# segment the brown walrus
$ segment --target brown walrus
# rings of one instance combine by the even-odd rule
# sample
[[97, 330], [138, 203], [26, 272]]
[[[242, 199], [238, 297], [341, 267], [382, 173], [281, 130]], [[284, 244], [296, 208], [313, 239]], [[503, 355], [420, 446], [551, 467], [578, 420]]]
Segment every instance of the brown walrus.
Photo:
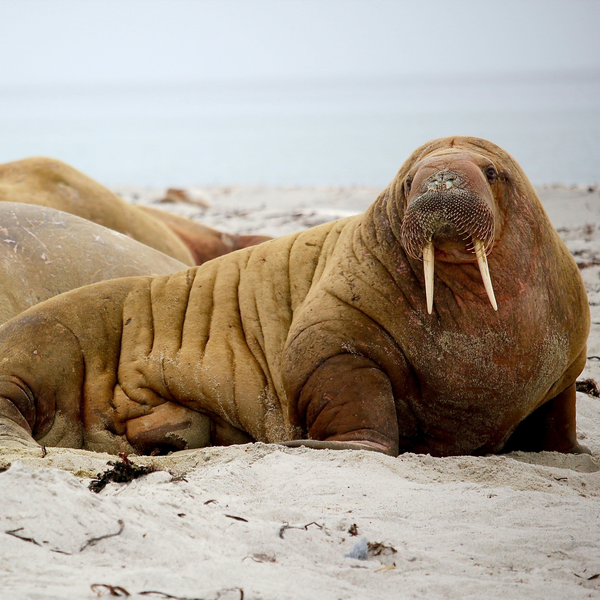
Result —
[[[19, 203], [0, 202], [0, 324], [48, 298], [92, 283], [121, 277], [168, 274], [185, 269], [186, 265], [175, 259], [119, 233], [73, 215], [49, 208]], [[188, 436], [190, 443], [207, 444], [209, 439], [209, 425], [207, 417], [198, 413], [188, 415], [188, 411], [178, 407], [163, 416], [163, 422], [172, 424], [180, 413], [185, 413], [185, 418], [192, 430]], [[5, 429], [0, 418], [0, 440], [4, 437]], [[27, 443], [27, 436], [19, 442]]]
[[136, 275], [156, 275], [172, 273], [186, 268], [185, 264], [119, 233], [78, 217], [49, 208], [19, 203], [0, 202], [0, 324], [44, 300], [79, 287], [105, 280]]
[[138, 208], [165, 224], [184, 242], [191, 254], [196, 265], [200, 265], [209, 260], [236, 250], [259, 244], [272, 238], [260, 235], [235, 235], [222, 232], [192, 220], [148, 206], [140, 205]]
[[0, 165], [0, 201], [27, 203], [57, 209], [86, 219], [129, 236], [178, 260], [189, 266], [200, 264], [234, 250], [270, 239], [265, 236], [241, 236], [223, 233], [188, 219], [156, 209], [130, 205], [102, 185], [61, 161], [42, 157], [34, 157]]
[[559, 238], [522, 170], [508, 154], [490, 142], [470, 137], [450, 137], [428, 143], [415, 151], [366, 213], [252, 247], [170, 276], [128, 278], [88, 286], [48, 300], [0, 328], [0, 390], [6, 435], [50, 445], [144, 453], [193, 447], [191, 417], [201, 412], [210, 418], [213, 445], [252, 441], [297, 443], [307, 437], [314, 446], [337, 444], [374, 449], [394, 455], [407, 450], [435, 455], [479, 454], [517, 449], [581, 452], [575, 433], [575, 379], [584, 366], [590, 311], [576, 264]]

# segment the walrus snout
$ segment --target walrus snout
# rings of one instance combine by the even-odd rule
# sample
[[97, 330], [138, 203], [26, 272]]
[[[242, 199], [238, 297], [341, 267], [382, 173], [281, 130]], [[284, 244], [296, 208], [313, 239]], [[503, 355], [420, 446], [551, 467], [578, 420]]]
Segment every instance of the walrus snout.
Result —
[[474, 251], [474, 240], [481, 240], [488, 252], [493, 245], [495, 225], [493, 209], [488, 199], [469, 189], [454, 187], [447, 188], [445, 182], [441, 190], [430, 182], [426, 191], [409, 200], [409, 204], [404, 216], [401, 232], [403, 245], [407, 253], [414, 258], [420, 259], [426, 243], [433, 242], [436, 248], [441, 251], [436, 258], [450, 262], [471, 262], [475, 260]]
[[497, 307], [486, 258], [493, 246], [495, 230], [494, 201], [490, 184], [496, 181], [494, 167], [489, 165], [481, 166], [470, 157], [461, 155], [432, 158], [417, 164], [414, 175], [409, 175], [408, 201], [401, 228], [402, 245], [409, 256], [423, 260], [428, 314], [432, 312], [433, 296], [434, 262], [436, 258], [446, 262], [472, 262], [477, 260], [485, 288], [493, 308], [497, 311]]

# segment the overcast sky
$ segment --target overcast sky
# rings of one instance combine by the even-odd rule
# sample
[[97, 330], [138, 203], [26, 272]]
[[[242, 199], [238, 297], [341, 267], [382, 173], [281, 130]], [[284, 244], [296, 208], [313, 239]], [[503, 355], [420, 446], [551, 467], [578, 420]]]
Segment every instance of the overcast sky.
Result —
[[313, 78], [423, 75], [488, 74], [540, 71], [600, 71], [600, 0], [152, 0], [0, 0], [0, 85], [60, 83], [126, 83], [197, 82], [209, 80]]

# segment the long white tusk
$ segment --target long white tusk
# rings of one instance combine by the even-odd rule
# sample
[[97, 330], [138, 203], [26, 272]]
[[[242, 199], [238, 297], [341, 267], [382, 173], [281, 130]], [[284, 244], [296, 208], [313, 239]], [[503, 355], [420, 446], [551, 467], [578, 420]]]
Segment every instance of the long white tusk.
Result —
[[498, 310], [497, 304], [494, 293], [490, 276], [486, 253], [485, 246], [481, 240], [474, 238], [473, 241], [481, 276], [489, 299], [494, 310]]
[[433, 242], [429, 241], [425, 243], [423, 250], [423, 259], [424, 269], [425, 287], [427, 308], [428, 314], [432, 314], [434, 289], [434, 246]]

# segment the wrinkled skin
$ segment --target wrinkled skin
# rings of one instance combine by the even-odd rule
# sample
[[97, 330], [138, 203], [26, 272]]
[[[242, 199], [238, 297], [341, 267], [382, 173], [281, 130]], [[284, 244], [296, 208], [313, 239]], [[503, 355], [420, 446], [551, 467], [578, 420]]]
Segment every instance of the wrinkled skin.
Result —
[[[53, 209], [28, 204], [1, 202], [0, 210], [0, 325], [35, 305], [61, 293], [100, 281], [131, 276], [168, 274], [185, 269], [186, 265], [128, 237], [84, 219]], [[198, 415], [195, 422], [198, 429], [208, 440], [208, 425], [206, 417]], [[0, 444], [8, 428], [0, 421]], [[16, 439], [25, 444], [32, 441], [26, 436]], [[170, 415], [162, 414], [166, 422]]]
[[[0, 391], [6, 427], [16, 436], [35, 438], [39, 443], [110, 451], [164, 451], [199, 446], [190, 417], [201, 412], [211, 419], [211, 444], [226, 444], [253, 441], [297, 443], [306, 437], [314, 447], [363, 447], [394, 455], [408, 450], [436, 455], [479, 454], [517, 449], [581, 452], [575, 434], [575, 379], [584, 366], [590, 311], [577, 266], [552, 227], [532, 187], [514, 160], [498, 147], [481, 139], [456, 137], [437, 140], [417, 149], [366, 213], [236, 252], [172, 276], [124, 279], [89, 286], [49, 300], [0, 328]], [[474, 256], [454, 225], [438, 215], [436, 228], [425, 231], [435, 245], [435, 297], [432, 314], [427, 314], [422, 260], [407, 254], [402, 244], [404, 215], [424, 193], [421, 183], [439, 181], [441, 202], [455, 200], [445, 183], [449, 171], [457, 174], [462, 196], [491, 209], [492, 231], [484, 241], [499, 310], [492, 309]]]
[[264, 236], [241, 236], [225, 234], [190, 220], [155, 209], [130, 205], [106, 188], [77, 170], [58, 160], [41, 157], [35, 157], [0, 165], [0, 201], [26, 203], [60, 210], [86, 219], [119, 232], [160, 251], [189, 266], [201, 264], [236, 249], [246, 247], [270, 239]]

